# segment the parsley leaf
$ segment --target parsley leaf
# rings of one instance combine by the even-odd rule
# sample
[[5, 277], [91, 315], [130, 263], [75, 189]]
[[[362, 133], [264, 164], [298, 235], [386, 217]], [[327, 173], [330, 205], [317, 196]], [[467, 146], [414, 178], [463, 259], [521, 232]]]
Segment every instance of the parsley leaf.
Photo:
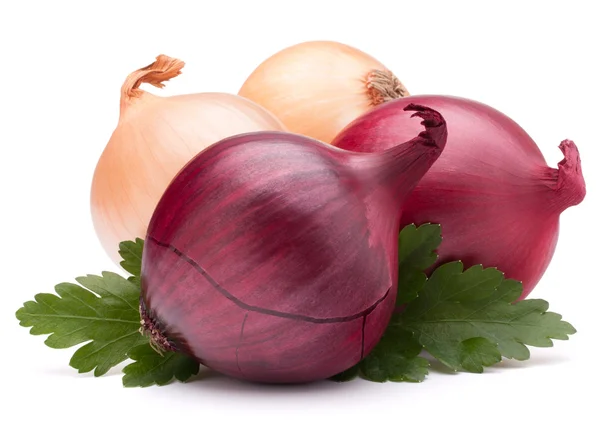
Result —
[[30, 333], [34, 335], [51, 334], [44, 343], [52, 348], [67, 348], [87, 342], [74, 353], [69, 364], [81, 373], [93, 371], [95, 376], [101, 376], [111, 368], [127, 359], [127, 350], [148, 340], [138, 332], [140, 324], [138, 306], [140, 290], [135, 284], [114, 273], [103, 272], [101, 276], [90, 275], [75, 279], [80, 284], [62, 283], [55, 286], [56, 295], [47, 293], [36, 294], [35, 301], [28, 301], [17, 311], [16, 316], [22, 326], [31, 328]]
[[394, 322], [413, 332], [418, 342], [433, 356], [449, 367], [455, 370], [463, 369], [472, 372], [482, 372], [484, 367], [499, 361], [501, 356], [525, 361], [530, 355], [527, 345], [541, 347], [552, 347], [552, 339], [565, 340], [576, 331], [573, 326], [563, 320], [559, 314], [548, 312], [548, 302], [536, 299], [514, 302], [522, 292], [522, 284], [513, 280], [507, 280], [501, 272], [493, 268], [472, 267], [464, 271], [462, 262], [450, 262], [436, 269], [418, 296]]
[[502, 357], [497, 347], [497, 345], [485, 338], [481, 337], [475, 337], [462, 341], [460, 344], [460, 358], [461, 366], [467, 371], [475, 373], [483, 373], [483, 366], [491, 366], [501, 361]]
[[[428, 278], [425, 272], [437, 261], [436, 247], [441, 241], [440, 226], [433, 224], [411, 225], [403, 229], [400, 235], [399, 258], [399, 285], [398, 309], [377, 346], [359, 364], [331, 378], [337, 381], [348, 381], [358, 376], [373, 381], [423, 381], [428, 373], [429, 363], [421, 354], [423, 349], [452, 369], [481, 373], [485, 367], [499, 362], [503, 357], [524, 360], [530, 358], [527, 346], [550, 347], [553, 339], [565, 340], [577, 331], [559, 315], [548, 311], [548, 302], [537, 299], [514, 302], [522, 292], [522, 284], [513, 280], [507, 280], [501, 272], [493, 268], [472, 267], [464, 271], [462, 262], [451, 262], [438, 267]], [[103, 272], [101, 276], [91, 275], [76, 278], [76, 283], [62, 283], [55, 286], [56, 294], [43, 293], [35, 295], [35, 300], [26, 302], [15, 314], [23, 327], [31, 327], [30, 333], [35, 335], [50, 334], [44, 343], [52, 348], [66, 348], [85, 343], [72, 356], [70, 364], [80, 372], [94, 371], [94, 376], [101, 376], [111, 368], [129, 358], [133, 361], [124, 368], [123, 385], [127, 387], [146, 387], [154, 384], [163, 385], [174, 380], [185, 381], [199, 372], [200, 364], [189, 356], [176, 353], [158, 354], [151, 346], [147, 338], [139, 333], [139, 308], [141, 264], [144, 240], [121, 242], [119, 252], [124, 260], [120, 264], [131, 276], [126, 279], [115, 273]]]
[[429, 362], [424, 358], [419, 356], [424, 346], [414, 339], [412, 332], [403, 329], [397, 325], [391, 324], [387, 329], [381, 340], [366, 358], [353, 367], [333, 377], [333, 381], [344, 382], [359, 377], [375, 382], [381, 382], [390, 381], [395, 382], [404, 381], [419, 382], [423, 381], [428, 373]]
[[69, 363], [81, 373], [93, 371], [95, 376], [104, 375], [113, 367], [129, 358], [134, 361], [124, 368], [123, 385], [129, 387], [137, 386], [144, 387], [154, 384], [163, 385], [175, 378], [183, 382], [199, 371], [199, 363], [183, 354], [168, 353], [161, 357], [150, 345], [148, 338], [139, 333], [140, 321], [139, 307], [141, 266], [143, 239], [121, 242], [119, 252], [123, 260], [120, 265], [132, 275], [126, 279], [115, 273], [103, 272], [101, 276], [91, 275], [77, 278], [76, 283], [62, 283], [55, 286], [56, 294], [43, 293], [35, 295], [35, 300], [26, 302], [15, 314], [21, 326], [31, 327], [30, 334], [37, 335], [50, 334], [44, 343], [52, 348], [67, 348], [83, 343], [87, 343], [76, 350]]
[[152, 385], [164, 385], [170, 383], [174, 377], [181, 382], [188, 380], [192, 376], [197, 374], [199, 370], [199, 363], [186, 355], [170, 352], [160, 356], [148, 343], [134, 348], [129, 351], [128, 355], [134, 362], [124, 367], [123, 372], [125, 374], [122, 381], [125, 387], [146, 387]]
[[144, 241], [137, 237], [135, 241], [124, 241], [119, 244], [119, 253], [123, 260], [119, 264], [134, 277], [139, 278], [141, 275], [141, 264]]
[[399, 272], [397, 305], [402, 305], [407, 303], [416, 298], [418, 294], [425, 284], [428, 279], [424, 271], [434, 264], [438, 257], [435, 250], [442, 241], [440, 227], [438, 224], [423, 224], [417, 228], [415, 225], [409, 225], [403, 228], [399, 236]]
[[376, 347], [360, 365], [361, 372], [361, 376], [372, 381], [380, 382], [391, 381], [406, 381], [419, 382], [423, 381], [428, 373], [429, 362], [424, 358], [419, 356], [423, 347], [414, 337], [412, 333], [394, 324], [391, 324]]
[[472, 267], [464, 271], [462, 262], [450, 262], [436, 268], [428, 279], [425, 273], [438, 259], [435, 250], [441, 241], [440, 226], [433, 224], [425, 224], [418, 227], [410, 225], [401, 230], [399, 242], [399, 282], [398, 308], [378, 345], [357, 365], [333, 377], [334, 381], [347, 381], [359, 377], [372, 381], [422, 381], [428, 373], [429, 363], [420, 354], [423, 349], [452, 369], [478, 373], [501, 361], [502, 357], [526, 360], [530, 355], [527, 346], [550, 347], [554, 338], [564, 340], [577, 331], [559, 315], [548, 311], [547, 301], [533, 299], [515, 302], [522, 293], [522, 283], [504, 278], [503, 273], [494, 268]]

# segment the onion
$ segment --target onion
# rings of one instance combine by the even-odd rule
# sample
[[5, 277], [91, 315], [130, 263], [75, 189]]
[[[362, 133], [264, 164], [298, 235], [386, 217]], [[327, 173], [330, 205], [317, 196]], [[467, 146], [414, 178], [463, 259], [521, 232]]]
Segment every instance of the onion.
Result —
[[290, 131], [298, 133], [329, 143], [341, 129], [353, 120], [374, 106], [386, 101], [408, 95], [406, 88], [385, 66], [374, 58], [357, 49], [341, 43], [326, 41], [311, 41], [291, 46], [273, 55], [258, 66], [241, 87], [239, 94], [261, 105], [276, 115]]
[[440, 224], [444, 239], [438, 249], [439, 257], [437, 265], [452, 260], [462, 260], [467, 267], [478, 264], [488, 267], [496, 267], [509, 277], [523, 282], [522, 298], [526, 297], [538, 283], [550, 263], [557, 243], [559, 228], [559, 216], [566, 208], [579, 204], [584, 198], [586, 191], [578, 149], [572, 141], [565, 140], [559, 146], [565, 156], [556, 169], [549, 167], [537, 145], [519, 125], [502, 113], [486, 105], [462, 98], [443, 96], [412, 96], [404, 99], [392, 101], [373, 110], [350, 124], [332, 143], [338, 147], [359, 152], [379, 152], [395, 146], [399, 140], [415, 132], [417, 127], [405, 117], [403, 110], [409, 103], [418, 103], [438, 110], [447, 121], [449, 137], [447, 147], [442, 156], [419, 183], [403, 207], [402, 225], [431, 222]]
[[160, 97], [139, 89], [142, 82], [163, 88], [163, 82], [178, 75], [185, 64], [181, 61], [161, 54], [155, 62], [130, 74], [122, 86], [119, 122], [98, 162], [94, 173], [91, 191], [91, 207], [94, 226], [102, 246], [115, 262], [119, 263], [118, 247], [120, 242], [144, 236], [152, 213], [160, 197], [175, 174], [196, 154], [211, 144], [226, 137], [240, 133], [264, 130], [285, 130], [280, 121], [261, 107], [236, 95], [221, 93], [207, 93]]
[[402, 200], [437, 158], [445, 145], [446, 129], [442, 117], [432, 110], [410, 105], [405, 108], [423, 119], [426, 131], [387, 152], [375, 154], [350, 153], [301, 135], [281, 132], [259, 132], [232, 137], [207, 148], [184, 167], [165, 191], [150, 222], [142, 259], [142, 295], [140, 307], [144, 331], [159, 350], [190, 353], [204, 364], [227, 375], [253, 381], [280, 383], [306, 382], [330, 377], [358, 363], [380, 339], [394, 309], [397, 285], [399, 220]]

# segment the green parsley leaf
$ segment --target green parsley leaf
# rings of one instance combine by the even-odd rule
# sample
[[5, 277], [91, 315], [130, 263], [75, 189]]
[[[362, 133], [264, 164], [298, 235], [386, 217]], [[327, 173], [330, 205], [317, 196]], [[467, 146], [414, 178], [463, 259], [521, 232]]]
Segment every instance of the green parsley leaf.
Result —
[[101, 376], [111, 368], [127, 359], [127, 352], [133, 347], [148, 341], [138, 331], [140, 324], [138, 307], [140, 292], [139, 287], [114, 273], [103, 272], [101, 276], [90, 275], [75, 279], [80, 284], [62, 283], [55, 286], [56, 295], [47, 293], [36, 294], [35, 301], [28, 301], [17, 311], [16, 316], [22, 326], [31, 328], [30, 333], [34, 335], [51, 334], [44, 343], [52, 348], [66, 348], [87, 342], [74, 353], [69, 364], [81, 373], [93, 371], [95, 376]]
[[172, 353], [160, 355], [150, 346], [148, 338], [139, 333], [140, 321], [139, 306], [141, 263], [144, 240], [121, 242], [119, 252], [123, 260], [120, 265], [132, 275], [126, 279], [115, 273], [103, 272], [101, 276], [90, 275], [77, 278], [78, 284], [62, 283], [55, 286], [56, 294], [41, 293], [35, 296], [35, 301], [28, 301], [17, 311], [16, 316], [23, 327], [31, 327], [30, 333], [35, 335], [50, 334], [45, 343], [52, 348], [67, 348], [83, 343], [87, 343], [75, 351], [69, 364], [81, 373], [93, 371], [95, 376], [101, 376], [111, 368], [130, 358], [133, 362], [124, 367], [123, 385], [127, 387], [145, 387], [153, 384], [162, 385], [169, 383], [174, 378], [183, 382], [199, 372], [199, 363], [187, 355]]
[[415, 299], [427, 280], [425, 271], [436, 262], [438, 256], [435, 250], [442, 241], [440, 225], [436, 224], [423, 224], [417, 228], [415, 225], [409, 225], [403, 228], [399, 236], [399, 273], [397, 305], [403, 305]]
[[192, 376], [197, 374], [200, 366], [198, 362], [184, 354], [170, 352], [163, 355], [158, 354], [148, 343], [134, 348], [129, 351], [128, 355], [134, 362], [124, 367], [123, 372], [125, 374], [122, 381], [125, 387], [146, 387], [152, 385], [164, 385], [169, 383], [175, 378], [181, 382], [185, 382]]
[[419, 356], [424, 347], [414, 338], [413, 333], [402, 328], [395, 324], [391, 324], [387, 329], [381, 340], [374, 349], [360, 364], [361, 377], [376, 382], [394, 381], [392, 382], [405, 381], [419, 382], [423, 381], [428, 373], [429, 362], [424, 358]]
[[[553, 339], [565, 340], [576, 331], [573, 326], [563, 320], [559, 314], [548, 312], [548, 302], [536, 299], [514, 302], [522, 292], [522, 284], [513, 280], [507, 280], [501, 272], [493, 268], [472, 267], [464, 271], [462, 262], [451, 262], [437, 268], [419, 294], [394, 321], [406, 329], [414, 332], [416, 340], [433, 356], [449, 367], [455, 370], [463, 369], [472, 372], [482, 372], [484, 366], [490, 366], [494, 360], [499, 361], [498, 352], [502, 357], [526, 360], [530, 355], [527, 345], [541, 347], [551, 347]], [[485, 342], [475, 338], [483, 338], [490, 343]]]
[[373, 381], [422, 381], [428, 373], [429, 363], [419, 355], [423, 349], [452, 369], [478, 373], [501, 361], [502, 357], [526, 360], [530, 355], [527, 346], [550, 347], [553, 339], [565, 340], [577, 331], [559, 315], [548, 311], [548, 303], [542, 300], [525, 300], [514, 303], [522, 293], [522, 284], [516, 281], [505, 279], [503, 273], [494, 268], [472, 267], [464, 271], [462, 262], [451, 262], [438, 267], [428, 279], [425, 273], [437, 260], [436, 248], [442, 240], [439, 225], [426, 224], [418, 227], [410, 225], [401, 230], [399, 242], [399, 313], [394, 314], [386, 332], [374, 350], [355, 366], [331, 378], [336, 381], [347, 381], [360, 377]]
[[466, 370], [473, 373], [483, 373], [483, 366], [491, 366], [501, 361], [502, 357], [500, 352], [498, 349], [496, 344], [485, 338], [481, 337], [474, 337], [461, 342], [459, 351], [461, 366]]
[[423, 381], [428, 373], [429, 361], [419, 356], [423, 348], [414, 338], [412, 332], [403, 329], [396, 325], [392, 324], [387, 329], [381, 340], [366, 358], [353, 367], [331, 378], [332, 380], [340, 382], [350, 381], [358, 376], [374, 382], [384, 382], [388, 381], [397, 382], [403, 381], [418, 382]]
[[119, 253], [123, 260], [119, 263], [125, 270], [137, 278], [141, 277], [141, 264], [144, 241], [137, 237], [135, 241], [124, 241], [119, 244]]

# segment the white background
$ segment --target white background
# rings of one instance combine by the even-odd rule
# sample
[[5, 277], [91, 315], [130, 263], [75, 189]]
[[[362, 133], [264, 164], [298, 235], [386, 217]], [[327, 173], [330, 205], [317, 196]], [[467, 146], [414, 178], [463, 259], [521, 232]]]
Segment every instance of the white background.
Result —
[[[53, 1], [19, 1], [0, 2], [0, 167], [1, 287], [3, 419], [11, 425], [98, 425], [231, 425], [235, 422], [262, 425], [416, 425], [519, 425], [566, 421], [589, 427], [597, 422], [600, 279], [595, 271], [598, 265], [600, 117], [598, 47], [600, 35], [596, 2], [491, 2], [377, 1], [259, 1], [163, 2]], [[97, 242], [89, 215], [89, 191], [93, 168], [118, 119], [120, 86], [128, 73], [149, 63], [161, 52], [187, 61], [182, 75], [168, 83], [162, 95], [207, 91], [237, 91], [249, 73], [265, 58], [288, 45], [313, 39], [337, 40], [365, 50], [391, 68], [414, 94], [435, 93], [458, 95], [484, 101], [511, 116], [538, 142], [551, 167], [561, 159], [557, 144], [567, 137], [579, 144], [588, 191], [586, 201], [562, 214], [562, 231], [554, 261], [532, 296], [545, 299], [579, 330], [568, 342], [558, 342], [552, 349], [533, 349], [529, 362], [508, 361], [482, 375], [448, 373], [435, 366], [424, 384], [378, 384], [359, 381], [341, 385], [327, 382], [299, 387], [258, 386], [214, 376], [191, 383], [141, 389], [123, 389], [119, 368], [100, 378], [78, 374], [67, 365], [73, 350], [52, 350], [19, 325], [13, 313], [37, 292], [52, 292], [55, 284], [84, 274], [116, 269]]]

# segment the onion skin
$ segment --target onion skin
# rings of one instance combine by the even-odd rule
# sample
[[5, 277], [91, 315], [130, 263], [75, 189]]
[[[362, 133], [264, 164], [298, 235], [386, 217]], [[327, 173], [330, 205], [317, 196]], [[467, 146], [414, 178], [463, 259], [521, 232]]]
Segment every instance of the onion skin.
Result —
[[329, 143], [343, 127], [374, 106], [386, 101], [409, 95], [408, 91], [396, 76], [380, 62], [366, 53], [345, 44], [329, 41], [311, 41], [288, 47], [273, 55], [258, 66], [244, 83], [238, 94], [264, 107], [280, 119], [289, 131], [302, 134], [324, 142]]
[[565, 140], [559, 145], [565, 156], [556, 169], [549, 167], [537, 145], [519, 125], [502, 113], [484, 104], [457, 97], [425, 95], [410, 97], [389, 102], [361, 117], [344, 129], [331, 144], [338, 147], [358, 152], [379, 152], [395, 146], [399, 134], [403, 136], [411, 135], [418, 127], [403, 116], [403, 108], [410, 103], [417, 103], [438, 110], [447, 121], [449, 135], [447, 149], [419, 183], [404, 205], [401, 226], [413, 223], [420, 224], [429, 222], [441, 224], [443, 239], [438, 249], [439, 259], [434, 267], [449, 261], [460, 260], [468, 267], [478, 264], [488, 267], [496, 267], [509, 278], [521, 281], [524, 289], [520, 299], [527, 297], [541, 279], [553, 256], [558, 239], [560, 213], [570, 206], [578, 205], [584, 198], [586, 190], [577, 147], [572, 141]]
[[195, 157], [174, 179], [159, 202], [148, 229], [143, 255], [141, 311], [146, 325], [161, 325], [159, 330], [145, 330], [163, 350], [190, 353], [203, 364], [225, 374], [250, 381], [274, 383], [298, 383], [325, 379], [354, 365], [370, 352], [385, 330], [395, 306], [397, 288], [398, 242], [401, 194], [407, 194], [442, 152], [447, 134], [443, 118], [434, 111], [415, 106], [408, 106], [427, 128], [416, 137], [386, 153], [364, 154], [347, 152], [297, 134], [278, 132], [259, 132], [232, 137], [215, 144]]
[[184, 65], [182, 61], [160, 54], [154, 63], [130, 74], [122, 86], [119, 122], [101, 156], [94, 172], [90, 198], [92, 218], [96, 233], [105, 251], [117, 265], [120, 261], [118, 250], [120, 242], [144, 236], [154, 208], [168, 184], [176, 174], [190, 159], [209, 145], [226, 137], [240, 133], [264, 130], [285, 130], [280, 121], [261, 107], [239, 96], [223, 93], [203, 93], [162, 97], [151, 94], [139, 88], [143, 82], [162, 88], [163, 82], [178, 75]]

